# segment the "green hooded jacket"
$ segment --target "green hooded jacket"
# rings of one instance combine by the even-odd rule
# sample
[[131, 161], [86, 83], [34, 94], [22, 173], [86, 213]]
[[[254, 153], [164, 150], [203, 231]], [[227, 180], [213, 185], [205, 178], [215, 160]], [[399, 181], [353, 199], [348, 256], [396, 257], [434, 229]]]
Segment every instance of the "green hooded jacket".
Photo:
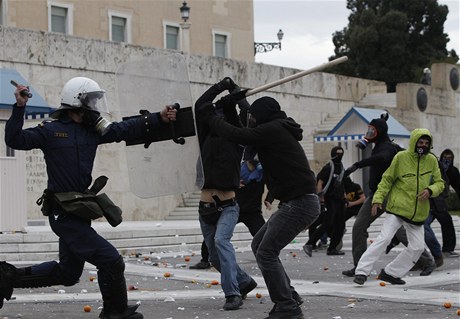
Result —
[[429, 153], [425, 155], [419, 156], [416, 151], [416, 145], [421, 136], [429, 136], [431, 139], [430, 148], [433, 144], [433, 139], [430, 130], [419, 128], [411, 132], [410, 140], [408, 149], [397, 153], [393, 159], [391, 164], [383, 175], [372, 201], [373, 204], [377, 203], [381, 204], [388, 194], [388, 201], [385, 208], [387, 212], [398, 216], [410, 223], [419, 225], [423, 224], [429, 214], [430, 204], [429, 200], [420, 200], [417, 196], [425, 189], [429, 189], [432, 197], [438, 196], [444, 190], [444, 183], [439, 168], [437, 159], [433, 154]]

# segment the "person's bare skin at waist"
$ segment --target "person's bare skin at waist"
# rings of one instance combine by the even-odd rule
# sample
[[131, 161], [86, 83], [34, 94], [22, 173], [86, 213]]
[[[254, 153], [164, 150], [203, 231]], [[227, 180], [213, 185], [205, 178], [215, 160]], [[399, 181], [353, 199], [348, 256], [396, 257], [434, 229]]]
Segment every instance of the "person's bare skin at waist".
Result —
[[213, 196], [218, 196], [221, 201], [223, 201], [231, 199], [235, 197], [235, 192], [233, 191], [225, 191], [214, 189], [202, 189], [201, 194], [200, 200], [203, 202], [207, 202], [210, 203], [214, 202]]

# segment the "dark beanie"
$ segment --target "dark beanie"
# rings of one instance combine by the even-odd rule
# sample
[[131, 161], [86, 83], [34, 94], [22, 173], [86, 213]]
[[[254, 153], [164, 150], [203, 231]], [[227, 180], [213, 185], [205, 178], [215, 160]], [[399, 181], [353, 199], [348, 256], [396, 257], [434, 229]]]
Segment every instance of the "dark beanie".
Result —
[[378, 137], [376, 138], [382, 137], [387, 135], [388, 131], [388, 127], [387, 123], [384, 119], [378, 118], [377, 119], [373, 119], [370, 123], [370, 125], [374, 126], [376, 129], [378, 133]]
[[264, 96], [254, 101], [251, 106], [249, 112], [256, 118], [257, 124], [261, 124], [269, 121], [272, 115], [277, 112], [281, 111], [279, 103], [274, 99], [268, 96]]

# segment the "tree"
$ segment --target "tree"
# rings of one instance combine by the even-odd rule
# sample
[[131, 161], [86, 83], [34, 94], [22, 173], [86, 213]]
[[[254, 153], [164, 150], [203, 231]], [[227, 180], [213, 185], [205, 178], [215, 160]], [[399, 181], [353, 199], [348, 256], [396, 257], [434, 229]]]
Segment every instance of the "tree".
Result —
[[459, 60], [455, 50], [447, 51], [446, 46], [449, 41], [448, 35], [444, 31], [444, 25], [449, 11], [447, 5], [439, 5], [437, 0], [347, 0], [347, 8], [351, 10], [348, 27], [334, 33], [333, 38], [335, 56], [331, 57], [331, 60], [345, 55], [349, 58], [348, 62], [333, 67], [329, 71], [349, 76], [355, 76], [375, 80], [384, 81], [387, 85], [390, 92], [395, 91], [396, 84], [402, 82], [418, 82], [423, 69], [435, 62], [445, 62], [454, 63]]

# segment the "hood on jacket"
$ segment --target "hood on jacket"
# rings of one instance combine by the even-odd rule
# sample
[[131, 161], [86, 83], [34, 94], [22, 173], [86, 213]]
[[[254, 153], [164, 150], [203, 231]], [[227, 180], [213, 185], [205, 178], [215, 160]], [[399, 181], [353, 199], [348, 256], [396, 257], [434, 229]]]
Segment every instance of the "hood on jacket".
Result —
[[252, 116], [256, 119], [256, 125], [259, 125], [268, 122], [273, 119], [286, 118], [286, 114], [282, 111], [280, 106], [278, 102], [273, 98], [265, 96], [254, 101], [250, 107], [249, 111]]
[[417, 154], [416, 145], [418, 141], [422, 136], [426, 136], [430, 138], [430, 144], [429, 148], [432, 149], [433, 145], [433, 138], [430, 131], [428, 129], [422, 128], [416, 128], [411, 132], [408, 150], [414, 153], [415, 154]]
[[452, 166], [455, 159], [455, 157], [453, 151], [450, 149], [446, 149], [444, 150], [443, 150], [440, 156], [441, 161], [442, 159], [445, 155], [451, 155], [452, 157], [452, 164], [451, 162]]
[[[445, 172], [446, 172], [452, 168], [454, 164], [454, 158], [455, 160], [454, 154], [451, 149], [445, 149], [441, 154], [439, 160], [441, 166], [444, 171]], [[444, 157], [448, 155], [452, 156], [452, 160], [444, 158]]]
[[282, 121], [282, 123], [283, 127], [287, 129], [290, 134], [298, 141], [302, 140], [303, 136], [303, 130], [300, 125], [293, 119], [291, 118], [286, 118], [288, 119]]

